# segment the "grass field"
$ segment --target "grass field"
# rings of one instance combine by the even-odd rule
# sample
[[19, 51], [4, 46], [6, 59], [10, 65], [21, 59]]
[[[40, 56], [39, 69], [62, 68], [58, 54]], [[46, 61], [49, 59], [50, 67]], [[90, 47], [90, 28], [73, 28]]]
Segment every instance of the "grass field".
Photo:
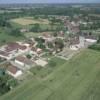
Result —
[[44, 67], [46, 68], [39, 67], [38, 69], [38, 66], [35, 67], [29, 70], [33, 73], [33, 76], [35, 72], [35, 76], [41, 79], [45, 79], [47, 76], [60, 67], [60, 65], [61, 65], [66, 62], [65, 60], [55, 57], [51, 57], [50, 61], [48, 63], [52, 61], [52, 62], [56, 63], [55, 66], [52, 66], [48, 64]]
[[35, 23], [42, 24], [49, 24], [49, 21], [46, 19], [39, 19], [35, 20], [37, 19], [27, 18], [18, 18], [16, 19], [12, 19], [11, 21], [20, 25], [24, 25], [37, 24]]
[[100, 52], [89, 50], [88, 50], [81, 52], [81, 53], [74, 57], [69, 61], [62, 64], [63, 65], [58, 65], [61, 67], [56, 67], [56, 70], [55, 70], [50, 74], [47, 76], [45, 80], [41, 80], [36, 77], [34, 77], [30, 80], [29, 80], [18, 87], [7, 94], [0, 98], [0, 100], [100, 100]]

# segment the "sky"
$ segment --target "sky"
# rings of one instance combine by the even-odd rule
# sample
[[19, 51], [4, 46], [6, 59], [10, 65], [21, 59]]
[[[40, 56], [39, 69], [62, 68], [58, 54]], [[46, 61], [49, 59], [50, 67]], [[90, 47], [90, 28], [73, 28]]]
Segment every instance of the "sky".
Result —
[[10, 3], [100, 3], [100, 0], [0, 0], [0, 4], [5, 3], [3, 4]]

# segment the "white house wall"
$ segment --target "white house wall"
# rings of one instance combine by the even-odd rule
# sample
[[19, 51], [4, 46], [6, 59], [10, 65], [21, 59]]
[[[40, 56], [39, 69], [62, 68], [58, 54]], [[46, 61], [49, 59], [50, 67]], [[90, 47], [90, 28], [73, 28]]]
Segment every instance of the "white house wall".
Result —
[[23, 74], [22, 71], [20, 71], [20, 70], [15, 73], [17, 74], [14, 74], [9, 71], [7, 71], [7, 73], [15, 78], [16, 78], [22, 75]]
[[85, 39], [86, 41], [92, 43], [96, 43], [98, 41], [94, 39]]
[[24, 66], [24, 63], [19, 61], [15, 59], [15, 63], [20, 64], [18, 65]]

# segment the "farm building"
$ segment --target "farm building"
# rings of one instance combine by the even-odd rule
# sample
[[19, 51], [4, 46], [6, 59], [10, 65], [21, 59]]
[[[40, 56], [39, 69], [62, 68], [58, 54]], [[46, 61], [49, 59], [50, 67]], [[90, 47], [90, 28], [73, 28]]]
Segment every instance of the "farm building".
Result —
[[86, 36], [85, 39], [86, 42], [95, 43], [97, 42], [97, 38], [94, 36]]
[[5, 47], [5, 51], [11, 53], [16, 52], [16, 53], [20, 51], [21, 52], [22, 52], [26, 51], [28, 46], [27, 45], [15, 42], [11, 42], [13, 43], [8, 43]]
[[15, 66], [11, 65], [9, 65], [7, 69], [7, 73], [15, 78], [16, 78], [22, 75], [24, 73], [22, 71]]
[[91, 44], [96, 43], [98, 38], [96, 38], [98, 37], [90, 32], [87, 33], [82, 33], [82, 35], [85, 39], [85, 41], [90, 43]]
[[78, 50], [80, 48], [80, 44], [79, 46], [80, 42], [79, 37], [74, 37], [70, 38], [70, 49], [73, 50]]
[[70, 49], [73, 50], [77, 50], [81, 48], [84, 48], [85, 46], [85, 38], [82, 36], [73, 36], [75, 37], [71, 37], [70, 40]]
[[8, 43], [7, 45], [1, 47], [0, 50], [0, 57], [2, 57], [8, 60], [13, 58], [14, 57], [15, 57], [23, 53], [25, 53], [29, 51], [30, 50], [29, 45], [29, 44], [22, 43], [14, 42], [10, 42], [12, 43]]
[[0, 49], [0, 57], [6, 59], [11, 59], [11, 54], [4, 51], [1, 51]]
[[17, 58], [16, 56], [15, 63], [19, 65], [19, 68], [24, 70], [29, 69], [36, 64], [32, 61], [32, 60], [27, 58], [23, 56], [18, 56]]

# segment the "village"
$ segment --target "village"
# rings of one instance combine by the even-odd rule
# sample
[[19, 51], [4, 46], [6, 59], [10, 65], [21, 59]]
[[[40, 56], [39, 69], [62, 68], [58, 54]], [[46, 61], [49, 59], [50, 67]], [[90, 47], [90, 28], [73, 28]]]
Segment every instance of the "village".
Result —
[[[19, 0], [15, 0], [10, 4], [0, 4], [0, 100], [91, 100], [99, 100], [100, 98], [100, 39], [100, 4], [68, 4], [59, 4], [61, 3], [55, 4], [28, 4], [23, 2], [23, 4], [20, 3], [16, 4], [12, 3]], [[4, 2], [9, 0], [3, 0]]]
[[[19, 41], [7, 43], [7, 44], [0, 47], [0, 63], [1, 67], [3, 65], [6, 70], [6, 73], [10, 75], [16, 79], [21, 80], [23, 80], [23, 77], [26, 77], [26, 73], [31, 73], [29, 70], [33, 67], [40, 66], [44, 68], [48, 63], [50, 59], [53, 59], [45, 56], [50, 55], [66, 60], [68, 60], [72, 58], [72, 57], [83, 49], [88, 47], [88, 46], [93, 44], [97, 42], [98, 39], [96, 35], [95, 35], [90, 32], [86, 33], [80, 32], [79, 28], [80, 22], [80, 21], [75, 22], [75, 21], [70, 22], [70, 21], [65, 19], [67, 18], [63, 16], [60, 17], [57, 17], [57, 19], [61, 19], [64, 23], [65, 27], [67, 27], [68, 28], [67, 35], [62, 30], [56, 33], [52, 34], [51, 34], [47, 32], [42, 32], [42, 34], [36, 37], [32, 37], [22, 41]], [[21, 32], [24, 32], [28, 30], [22, 29], [21, 28]], [[85, 24], [84, 22], [83, 24]], [[70, 34], [71, 33], [73, 34]]]

